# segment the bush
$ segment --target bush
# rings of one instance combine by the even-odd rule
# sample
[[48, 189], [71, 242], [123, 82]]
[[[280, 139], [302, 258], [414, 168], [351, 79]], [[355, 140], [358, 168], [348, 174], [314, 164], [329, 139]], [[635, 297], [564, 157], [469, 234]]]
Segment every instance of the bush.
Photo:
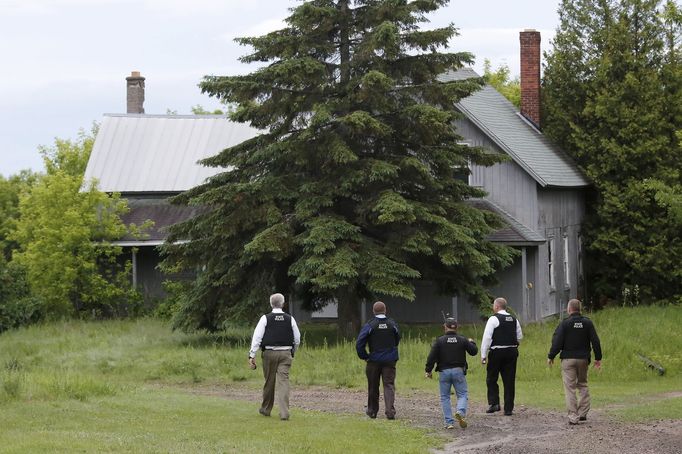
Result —
[[31, 296], [27, 280], [25, 268], [13, 262], [7, 263], [0, 257], [0, 332], [39, 322], [45, 317], [45, 305], [43, 301], [35, 297]]

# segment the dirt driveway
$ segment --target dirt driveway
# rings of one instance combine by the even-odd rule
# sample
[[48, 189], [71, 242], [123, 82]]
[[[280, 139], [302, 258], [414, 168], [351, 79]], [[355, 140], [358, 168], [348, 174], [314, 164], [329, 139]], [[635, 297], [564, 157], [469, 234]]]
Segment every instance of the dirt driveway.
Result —
[[[405, 420], [413, 425], [437, 431], [452, 439], [438, 454], [464, 453], [471, 454], [489, 453], [512, 454], [545, 453], [634, 454], [682, 454], [682, 420], [665, 420], [645, 424], [621, 423], [608, 418], [603, 412], [591, 411], [587, 421], [576, 426], [569, 426], [564, 413], [534, 409], [521, 406], [516, 408], [514, 416], [506, 417], [499, 412], [488, 416], [483, 405], [473, 403], [469, 408], [468, 429], [442, 430], [442, 418], [437, 393], [409, 392], [396, 395], [397, 418]], [[354, 414], [364, 418], [365, 391], [339, 390], [317, 387], [304, 388], [294, 387], [290, 398], [292, 407], [334, 413]], [[190, 388], [192, 393], [238, 400], [252, 401], [256, 406], [260, 397], [260, 391], [237, 386], [223, 387], [206, 387]]]

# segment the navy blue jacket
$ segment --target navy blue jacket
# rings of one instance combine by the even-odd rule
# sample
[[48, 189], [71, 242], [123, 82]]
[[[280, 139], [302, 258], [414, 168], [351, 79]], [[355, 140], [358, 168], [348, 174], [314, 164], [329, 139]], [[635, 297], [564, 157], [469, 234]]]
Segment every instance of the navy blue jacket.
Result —
[[[398, 361], [399, 357], [398, 352], [398, 346], [400, 339], [400, 334], [397, 324], [392, 319], [376, 317], [363, 326], [358, 336], [356, 343], [356, 350], [359, 358], [365, 360], [373, 362], [393, 362]], [[384, 336], [382, 331], [387, 328], [390, 332], [390, 336]], [[366, 347], [369, 343], [369, 354], [367, 353]]]

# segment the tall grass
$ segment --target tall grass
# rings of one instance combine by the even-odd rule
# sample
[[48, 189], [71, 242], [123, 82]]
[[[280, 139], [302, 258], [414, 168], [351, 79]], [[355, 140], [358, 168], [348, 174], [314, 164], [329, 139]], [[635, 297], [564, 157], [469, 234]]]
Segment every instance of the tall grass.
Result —
[[[0, 402], [24, 399], [67, 399], [86, 400], [92, 397], [110, 396], [136, 389], [150, 382], [193, 385], [198, 383], [215, 384], [241, 382], [249, 386], [261, 386], [261, 371], [250, 371], [245, 364], [253, 327], [234, 327], [218, 335], [189, 335], [171, 331], [167, 325], [156, 320], [143, 319], [135, 321], [86, 322], [72, 321], [36, 326], [4, 333], [0, 338]], [[678, 350], [682, 342], [682, 315], [677, 306], [604, 310], [592, 316], [601, 339], [604, 353], [603, 370], [589, 374], [596, 406], [627, 399], [635, 401], [642, 395], [682, 389], [682, 356]], [[294, 385], [319, 385], [340, 388], [365, 388], [364, 363], [356, 357], [354, 340], [339, 339], [331, 325], [302, 325], [303, 344], [294, 361], [291, 378]], [[525, 326], [517, 372], [518, 402], [527, 404], [562, 408], [563, 400], [559, 367], [547, 368], [546, 357], [557, 320]], [[435, 382], [423, 379], [423, 368], [432, 340], [441, 333], [438, 326], [401, 326], [403, 332], [397, 378], [398, 392], [409, 390], [436, 392]], [[469, 357], [469, 385], [473, 399], [483, 399], [485, 392], [485, 371], [477, 357]], [[660, 377], [646, 368], [635, 355], [640, 351], [666, 366], [666, 376]], [[475, 338], [479, 344], [483, 325], [463, 326], [460, 333]]]

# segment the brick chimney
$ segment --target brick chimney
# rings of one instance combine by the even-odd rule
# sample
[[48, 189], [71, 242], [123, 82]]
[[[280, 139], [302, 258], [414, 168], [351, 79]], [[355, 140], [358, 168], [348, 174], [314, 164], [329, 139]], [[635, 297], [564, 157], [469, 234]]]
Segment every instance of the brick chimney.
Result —
[[540, 32], [532, 29], [528, 29], [520, 32], [520, 64], [521, 114], [540, 129], [540, 66], [541, 60], [540, 47], [541, 39]]
[[127, 85], [127, 113], [140, 114], [144, 114], [145, 84], [145, 78], [141, 76], [140, 71], [132, 71], [130, 76], [126, 77]]

